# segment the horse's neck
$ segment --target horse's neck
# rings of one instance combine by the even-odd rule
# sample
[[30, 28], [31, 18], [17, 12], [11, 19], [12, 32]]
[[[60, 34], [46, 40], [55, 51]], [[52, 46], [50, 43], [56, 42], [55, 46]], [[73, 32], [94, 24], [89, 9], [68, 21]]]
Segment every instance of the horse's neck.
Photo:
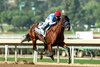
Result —
[[56, 41], [57, 38], [60, 34], [62, 30], [62, 19], [59, 19], [61, 20], [57, 23], [59, 24], [57, 24], [50, 29], [47, 34], [47, 37], [49, 37], [52, 44]]
[[58, 23], [53, 29], [55, 33], [59, 33], [61, 31], [62, 27], [62, 19], [60, 19], [60, 21]]

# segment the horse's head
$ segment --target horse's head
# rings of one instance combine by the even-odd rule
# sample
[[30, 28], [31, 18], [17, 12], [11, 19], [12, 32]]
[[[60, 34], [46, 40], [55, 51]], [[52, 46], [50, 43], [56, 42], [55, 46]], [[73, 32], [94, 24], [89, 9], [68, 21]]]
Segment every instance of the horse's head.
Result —
[[63, 28], [64, 26], [67, 30], [68, 32], [70, 29], [70, 22], [69, 18], [65, 15], [62, 16]]

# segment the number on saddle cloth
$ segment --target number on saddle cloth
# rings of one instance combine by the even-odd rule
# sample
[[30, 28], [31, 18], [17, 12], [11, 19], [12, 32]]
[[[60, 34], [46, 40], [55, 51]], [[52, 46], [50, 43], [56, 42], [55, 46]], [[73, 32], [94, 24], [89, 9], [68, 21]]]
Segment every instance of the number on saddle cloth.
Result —
[[45, 33], [46, 35], [45, 30], [47, 26], [45, 22], [41, 22], [43, 23], [39, 23], [37, 28], [35, 28], [35, 31], [36, 33], [41, 35], [45, 37]]

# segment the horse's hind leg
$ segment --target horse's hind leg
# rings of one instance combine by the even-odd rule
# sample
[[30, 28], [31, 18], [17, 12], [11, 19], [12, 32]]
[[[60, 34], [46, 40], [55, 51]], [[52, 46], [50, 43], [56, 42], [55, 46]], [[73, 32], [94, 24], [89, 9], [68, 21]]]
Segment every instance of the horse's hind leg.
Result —
[[46, 54], [47, 48], [47, 46], [44, 42], [44, 49], [41, 51], [40, 56], [41, 61], [43, 59], [43, 55]]
[[36, 44], [36, 40], [34, 39], [32, 40], [33, 44], [33, 50], [37, 50]]
[[63, 48], [67, 48], [68, 50], [68, 62], [70, 65], [71, 61], [70, 50], [70, 49], [64, 41], [63, 43]]
[[70, 65], [71, 61], [70, 50], [69, 46], [68, 48], [67, 46], [68, 52], [68, 56], [69, 60], [68, 62]]
[[70, 65], [71, 61], [70, 50], [70, 49], [65, 42], [63, 42], [59, 44], [61, 47], [69, 49], [68, 50], [68, 62]]
[[31, 41], [31, 39], [29, 35], [30, 34], [26, 34], [22, 40], [21, 43], [25, 42], [26, 41]]
[[43, 51], [41, 51], [40, 54], [40, 58], [42, 61], [43, 57]]

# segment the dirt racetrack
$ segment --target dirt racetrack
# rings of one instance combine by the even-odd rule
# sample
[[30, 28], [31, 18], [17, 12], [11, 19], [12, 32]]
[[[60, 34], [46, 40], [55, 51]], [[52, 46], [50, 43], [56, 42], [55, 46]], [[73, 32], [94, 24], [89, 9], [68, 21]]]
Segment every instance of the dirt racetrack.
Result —
[[61, 64], [53, 63], [43, 63], [31, 64], [16, 64], [12, 63], [8, 64], [9, 63], [0, 63], [0, 67], [100, 67], [100, 64], [96, 65], [92, 64], [67, 64], [63, 63], [65, 64], [59, 63]]

